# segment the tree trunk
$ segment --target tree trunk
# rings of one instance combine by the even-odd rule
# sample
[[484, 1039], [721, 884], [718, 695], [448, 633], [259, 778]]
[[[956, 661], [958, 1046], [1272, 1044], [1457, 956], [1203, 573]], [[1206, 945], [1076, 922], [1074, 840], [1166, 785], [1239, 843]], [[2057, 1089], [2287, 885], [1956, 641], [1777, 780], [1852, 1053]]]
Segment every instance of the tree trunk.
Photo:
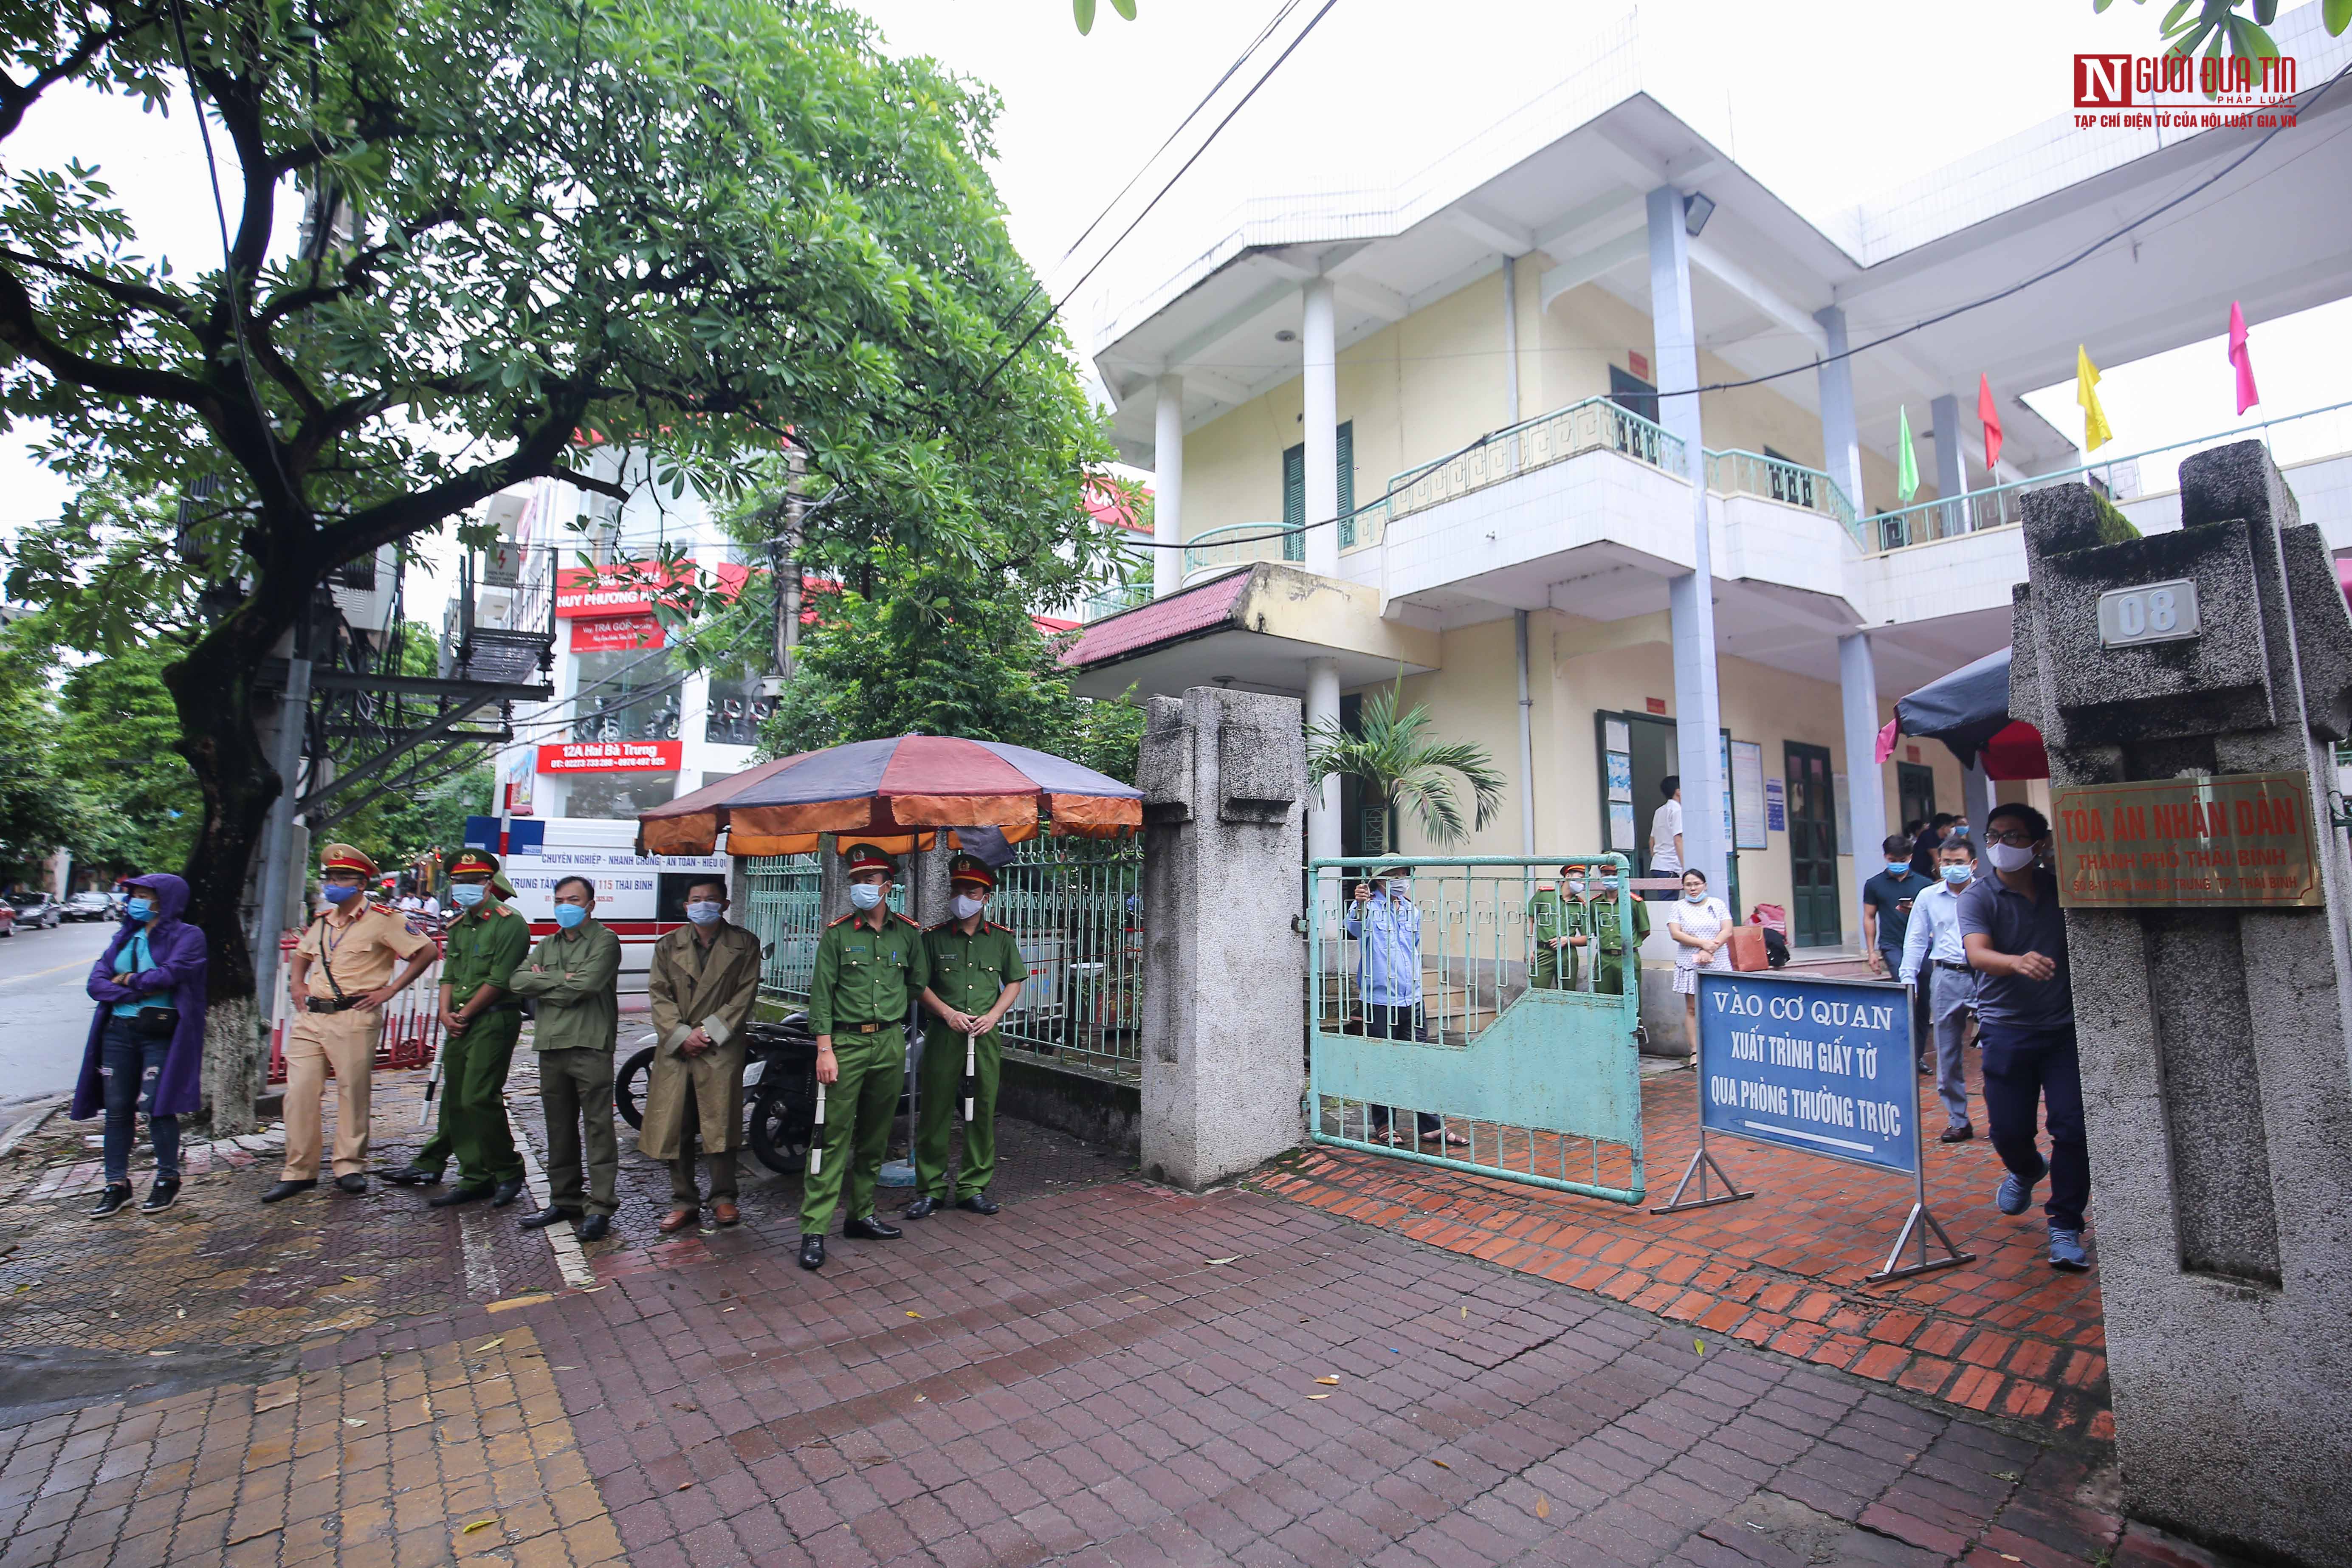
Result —
[[261, 662], [284, 628], [259, 611], [265, 586], [236, 615], [218, 625], [163, 676], [173, 697], [182, 733], [178, 744], [202, 790], [205, 815], [184, 873], [191, 890], [186, 918], [202, 929], [208, 946], [208, 1014], [202, 1078], [210, 1123], [217, 1135], [251, 1131], [264, 1076], [264, 1018], [255, 998], [256, 973], [240, 911], [251, 863], [281, 784], [255, 734], [253, 685]]

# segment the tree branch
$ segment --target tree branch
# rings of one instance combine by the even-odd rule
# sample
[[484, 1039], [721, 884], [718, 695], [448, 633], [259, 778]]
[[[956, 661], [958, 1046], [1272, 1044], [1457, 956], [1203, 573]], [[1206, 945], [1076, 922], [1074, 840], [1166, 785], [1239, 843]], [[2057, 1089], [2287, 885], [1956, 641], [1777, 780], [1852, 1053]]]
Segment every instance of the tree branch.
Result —
[[626, 503], [632, 493], [620, 484], [580, 472], [560, 462], [549, 464], [547, 471], [549, 477], [560, 479], [580, 489], [608, 496]]
[[218, 405], [212, 389], [200, 381], [174, 373], [93, 360], [68, 349], [45, 333], [30, 295], [16, 274], [0, 268], [0, 342], [72, 385], [113, 397], [157, 401], [190, 408], [209, 420], [217, 416]]
[[79, 281], [97, 289], [124, 306], [165, 315], [193, 332], [200, 328], [200, 319], [186, 302], [159, 289], [106, 275], [69, 262], [52, 260], [10, 248], [0, 248], [0, 259]]
[[64, 54], [22, 83], [0, 75], [0, 141], [16, 132], [24, 116], [50, 86], [81, 74], [108, 47], [152, 23], [159, 13], [143, 8], [116, 18], [104, 28], [85, 30]]

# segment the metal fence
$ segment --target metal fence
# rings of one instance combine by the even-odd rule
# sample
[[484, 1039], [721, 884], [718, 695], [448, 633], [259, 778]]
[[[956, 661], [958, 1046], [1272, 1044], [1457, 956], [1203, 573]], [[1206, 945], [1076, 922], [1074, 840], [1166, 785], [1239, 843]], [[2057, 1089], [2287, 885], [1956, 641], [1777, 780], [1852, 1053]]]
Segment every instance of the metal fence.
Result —
[[1548, 465], [1594, 451], [1613, 450], [1677, 476], [1685, 472], [1683, 442], [1654, 423], [1604, 397], [1593, 397], [1498, 431], [1465, 451], [1392, 477], [1386, 489], [1390, 521]]
[[1708, 490], [1720, 495], [1749, 495], [1822, 513], [1837, 521], [1864, 552], [1872, 549], [1848, 499], [1829, 474], [1766, 455], [1738, 449], [1707, 450], [1706, 455]]
[[745, 858], [749, 906], [743, 922], [762, 942], [761, 998], [803, 1006], [807, 1002], [818, 940], [822, 934], [821, 858], [816, 853]]
[[1142, 1010], [1142, 847], [1139, 838], [1111, 841], [1040, 838], [1018, 847], [1015, 862], [1001, 871], [988, 917], [1013, 931], [1031, 973], [1003, 1026], [1004, 1048], [1014, 1055], [1128, 1081], [1139, 1080]]
[[[1309, 927], [1309, 1132], [1316, 1141], [1630, 1204], [1643, 1197], [1638, 1047], [1638, 955], [1626, 954], [1622, 994], [1596, 989], [1590, 960], [1576, 984], [1539, 974], [1537, 945], [1559, 935], [1558, 911], [1540, 900], [1563, 860], [1486, 857], [1412, 859], [1410, 896], [1371, 887], [1370, 872], [1400, 861], [1362, 858], [1312, 862]], [[1600, 871], [1614, 866], [1621, 883], [1614, 906], [1620, 929], [1631, 929], [1629, 868], [1622, 856], [1566, 857]]]

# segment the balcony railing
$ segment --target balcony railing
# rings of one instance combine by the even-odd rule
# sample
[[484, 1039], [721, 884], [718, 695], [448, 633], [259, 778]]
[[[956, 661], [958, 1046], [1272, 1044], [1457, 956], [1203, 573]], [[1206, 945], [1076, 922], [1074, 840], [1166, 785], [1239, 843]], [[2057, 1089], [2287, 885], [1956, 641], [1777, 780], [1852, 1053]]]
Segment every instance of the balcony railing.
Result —
[[1182, 582], [1186, 585], [1261, 561], [1298, 561], [1304, 558], [1305, 528], [1286, 528], [1279, 521], [1233, 524], [1203, 532], [1188, 542], [1182, 553]]
[[1152, 595], [1152, 583], [1145, 581], [1105, 587], [1081, 600], [1078, 617], [1082, 623], [1089, 623], [1118, 615], [1149, 602]]
[[[1923, 502], [1862, 520], [1864, 552], [1876, 553], [2021, 522], [2023, 496], [2056, 484], [2095, 482], [2125, 504], [2141, 496], [2177, 489], [2179, 461], [2201, 450], [2233, 441], [2260, 438], [2272, 445], [2273, 459], [2284, 467], [2352, 450], [2352, 402], [2347, 402], [1973, 491], [1957, 498]], [[2168, 467], [2171, 484], [2149, 483]], [[2119, 480], [2127, 479], [2130, 495], [2116, 497]]]
[[1685, 472], [1683, 443], [1660, 426], [1604, 397], [1593, 397], [1496, 432], [1468, 448], [1393, 477], [1386, 489], [1389, 515], [1393, 519], [1465, 495], [1529, 471], [1591, 452], [1613, 450], [1678, 477]]
[[1865, 552], [1872, 549], [1859, 526], [1851, 502], [1829, 474], [1775, 458], [1738, 449], [1706, 451], [1707, 489], [1718, 495], [1749, 495], [1822, 513], [1839, 522]]

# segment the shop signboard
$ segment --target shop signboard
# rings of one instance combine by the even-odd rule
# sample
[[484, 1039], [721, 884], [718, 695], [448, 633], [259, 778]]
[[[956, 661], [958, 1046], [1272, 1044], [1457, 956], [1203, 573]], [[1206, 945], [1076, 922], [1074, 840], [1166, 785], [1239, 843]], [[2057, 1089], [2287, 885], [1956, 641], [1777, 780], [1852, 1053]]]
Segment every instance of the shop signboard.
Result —
[[571, 742], [541, 744], [538, 749], [538, 773], [557, 774], [676, 771], [682, 764], [682, 742], [675, 740], [650, 741]]
[[570, 651], [576, 653], [660, 649], [666, 646], [666, 634], [659, 621], [650, 614], [576, 618], [572, 620]]
[[2317, 855], [2318, 832], [2309, 775], [2299, 771], [2162, 779], [2053, 790], [2052, 814], [2060, 901], [2070, 908], [2167, 908], [2319, 907], [2324, 901]]
[[[651, 615], [658, 596], [673, 585], [691, 581], [692, 563], [673, 569], [657, 561], [638, 561], [590, 567], [575, 566], [557, 570], [554, 614], [560, 618], [600, 618]], [[710, 570], [719, 595], [730, 599], [740, 593], [750, 576], [749, 566], [729, 562]]]

